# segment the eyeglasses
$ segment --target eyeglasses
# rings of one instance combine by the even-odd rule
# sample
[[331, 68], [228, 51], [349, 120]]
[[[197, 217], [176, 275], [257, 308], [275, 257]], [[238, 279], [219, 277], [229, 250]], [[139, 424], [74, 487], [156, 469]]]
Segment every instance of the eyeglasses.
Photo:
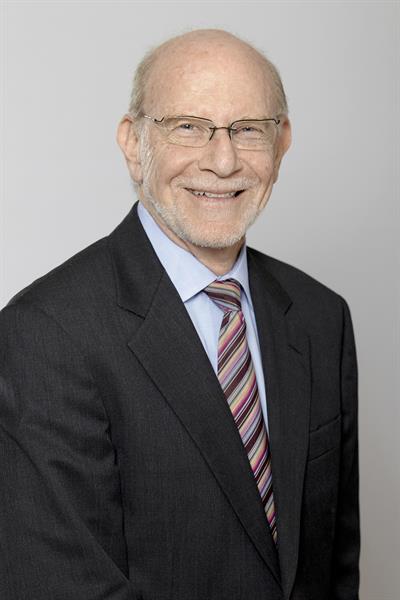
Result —
[[238, 149], [251, 150], [264, 150], [272, 147], [276, 139], [280, 118], [250, 119], [239, 120], [232, 122], [230, 126], [226, 127], [216, 127], [212, 120], [193, 116], [164, 116], [160, 120], [145, 114], [141, 116], [150, 120], [162, 129], [168, 142], [174, 144], [183, 146], [196, 148], [205, 146], [212, 138], [216, 130], [221, 129], [226, 129], [232, 142]]

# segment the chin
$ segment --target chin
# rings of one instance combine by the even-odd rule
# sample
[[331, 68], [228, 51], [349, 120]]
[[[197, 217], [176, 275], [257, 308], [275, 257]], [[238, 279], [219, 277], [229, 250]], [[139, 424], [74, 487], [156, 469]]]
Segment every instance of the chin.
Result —
[[244, 238], [246, 231], [242, 223], [240, 227], [232, 228], [227, 228], [227, 226], [219, 227], [198, 228], [194, 227], [176, 226], [174, 233], [180, 237], [183, 240], [195, 246], [207, 248], [213, 248], [218, 249], [231, 247]]
[[168, 206], [156, 200], [148, 189], [143, 197], [145, 204], [156, 219], [161, 221], [165, 227], [181, 240], [198, 247], [221, 249], [233, 246], [243, 239], [247, 230], [256, 219], [261, 211], [259, 207], [248, 204], [243, 206], [239, 214], [225, 214], [225, 219], [219, 214], [213, 214], [211, 219], [209, 211], [205, 214], [193, 214], [193, 210], [185, 210], [177, 203], [172, 203]]

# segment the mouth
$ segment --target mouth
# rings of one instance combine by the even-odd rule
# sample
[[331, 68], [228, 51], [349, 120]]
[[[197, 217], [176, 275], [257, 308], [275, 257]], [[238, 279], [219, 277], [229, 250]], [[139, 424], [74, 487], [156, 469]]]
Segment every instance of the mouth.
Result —
[[216, 199], [226, 199], [236, 197], [240, 195], [244, 190], [235, 190], [223, 192], [219, 192], [219, 193], [207, 190], [197, 190], [188, 188], [184, 188], [188, 191], [193, 195], [197, 197], [204, 197]]

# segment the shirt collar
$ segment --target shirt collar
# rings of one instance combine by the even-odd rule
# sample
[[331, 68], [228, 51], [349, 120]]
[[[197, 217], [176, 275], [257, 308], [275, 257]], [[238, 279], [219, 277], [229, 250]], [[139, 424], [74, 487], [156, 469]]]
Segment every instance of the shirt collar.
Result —
[[178, 292], [183, 302], [187, 301], [217, 279], [222, 280], [229, 278], [234, 278], [240, 283], [250, 304], [251, 300], [248, 277], [248, 272], [246, 244], [244, 243], [232, 268], [228, 273], [218, 277], [187, 250], [177, 245], [164, 233], [140, 201], [138, 207], [138, 215], [142, 225], [160, 261]]

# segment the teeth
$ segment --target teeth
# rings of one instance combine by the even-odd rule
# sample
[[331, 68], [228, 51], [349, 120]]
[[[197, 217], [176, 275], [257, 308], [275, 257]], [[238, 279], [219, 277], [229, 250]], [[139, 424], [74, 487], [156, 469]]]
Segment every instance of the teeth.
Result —
[[211, 198], [226, 198], [233, 197], [236, 193], [236, 191], [226, 193], [222, 194], [216, 194], [204, 191], [201, 191], [191, 190], [192, 193], [197, 196], [205, 196]]

